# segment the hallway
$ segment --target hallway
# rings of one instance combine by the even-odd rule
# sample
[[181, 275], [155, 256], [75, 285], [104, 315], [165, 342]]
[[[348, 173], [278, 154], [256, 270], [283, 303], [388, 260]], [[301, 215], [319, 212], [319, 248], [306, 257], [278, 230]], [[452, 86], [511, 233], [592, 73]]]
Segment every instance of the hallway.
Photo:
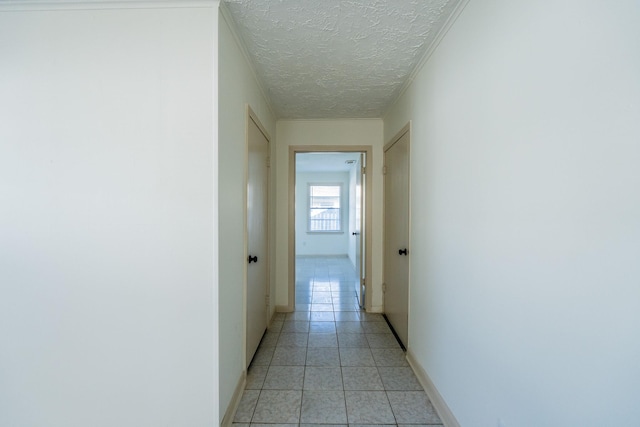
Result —
[[296, 311], [288, 314], [278, 314], [265, 335], [249, 368], [246, 388], [234, 420], [234, 426], [284, 425], [288, 426], [327, 425], [343, 426], [384, 425], [442, 425], [440, 420], [407, 362], [404, 354], [381, 314], [366, 313], [358, 309], [354, 292], [355, 273], [348, 258], [335, 257], [301, 258], [296, 259]]

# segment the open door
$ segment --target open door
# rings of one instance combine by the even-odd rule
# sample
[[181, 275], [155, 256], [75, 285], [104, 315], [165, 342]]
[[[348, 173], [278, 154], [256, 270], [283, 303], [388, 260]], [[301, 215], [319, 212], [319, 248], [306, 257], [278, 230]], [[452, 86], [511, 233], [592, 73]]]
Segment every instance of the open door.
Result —
[[364, 215], [365, 197], [366, 192], [364, 187], [365, 183], [364, 177], [365, 171], [365, 154], [361, 153], [355, 165], [355, 174], [356, 178], [355, 187], [355, 229], [352, 233], [353, 237], [353, 243], [355, 247], [355, 258], [356, 264], [355, 268], [358, 278], [355, 284], [355, 288], [357, 300], [360, 307], [364, 309], [365, 303], [365, 232], [363, 233], [365, 221]]
[[249, 111], [247, 135], [248, 139], [248, 170], [247, 193], [247, 246], [248, 256], [246, 261], [247, 269], [246, 306], [246, 364], [249, 365], [267, 328], [267, 302], [269, 278], [268, 257], [268, 182], [269, 142], [268, 138], [254, 115]]

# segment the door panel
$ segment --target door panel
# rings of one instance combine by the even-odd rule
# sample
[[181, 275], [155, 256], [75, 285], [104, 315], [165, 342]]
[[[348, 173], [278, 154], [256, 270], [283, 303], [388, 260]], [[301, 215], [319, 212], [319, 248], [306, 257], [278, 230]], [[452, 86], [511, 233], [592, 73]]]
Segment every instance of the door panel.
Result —
[[385, 151], [384, 200], [385, 227], [384, 232], [384, 282], [386, 286], [384, 297], [384, 306], [387, 317], [406, 348], [408, 336], [409, 266], [409, 134], [408, 130]]
[[266, 301], [268, 285], [268, 221], [267, 217], [268, 207], [268, 168], [269, 142], [256, 123], [249, 116], [248, 131], [248, 175], [247, 198], [247, 245], [248, 253], [247, 266], [246, 315], [246, 360], [247, 366], [251, 361], [267, 327], [267, 310]]
[[364, 196], [365, 194], [363, 174], [365, 162], [365, 154], [361, 153], [356, 165], [355, 212], [355, 237], [354, 241], [355, 247], [356, 272], [358, 279], [355, 285], [358, 304], [364, 308], [365, 304], [365, 288], [364, 284], [365, 272], [365, 263], [364, 242], [365, 238], [364, 231], [364, 202], [365, 204]]

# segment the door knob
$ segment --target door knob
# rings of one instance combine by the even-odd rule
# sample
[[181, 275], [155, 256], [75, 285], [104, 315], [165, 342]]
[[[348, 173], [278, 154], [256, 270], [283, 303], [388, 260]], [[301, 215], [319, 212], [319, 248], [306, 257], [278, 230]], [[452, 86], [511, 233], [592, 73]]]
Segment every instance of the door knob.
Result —
[[257, 256], [253, 256], [253, 258], [250, 254], [248, 257], [248, 263], [256, 262], [258, 261], [258, 257]]
[[359, 235], [359, 233], [357, 232], [352, 232], [352, 235], [357, 236], [355, 235]]
[[399, 255], [405, 255], [406, 257], [407, 253], [407, 249], [405, 248], [406, 249], [402, 249], [398, 251]]

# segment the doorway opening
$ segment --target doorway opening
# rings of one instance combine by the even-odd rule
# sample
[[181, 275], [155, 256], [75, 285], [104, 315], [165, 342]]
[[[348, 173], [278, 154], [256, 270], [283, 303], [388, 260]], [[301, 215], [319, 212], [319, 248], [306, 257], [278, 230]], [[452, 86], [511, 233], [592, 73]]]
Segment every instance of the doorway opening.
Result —
[[[371, 217], [371, 174], [367, 172], [367, 165], [372, 163], [371, 146], [290, 146], [289, 207], [289, 310], [300, 308], [318, 309], [329, 308], [329, 304], [337, 304], [347, 311], [351, 306], [355, 310], [366, 309], [371, 306], [368, 284], [371, 273], [370, 255], [371, 251], [370, 225]], [[321, 301], [312, 301], [311, 294], [304, 291], [314, 285], [303, 282], [312, 276], [326, 282], [315, 284], [316, 290], [322, 285], [328, 290], [339, 289], [340, 297]], [[309, 268], [322, 269], [324, 274], [310, 273]]]

